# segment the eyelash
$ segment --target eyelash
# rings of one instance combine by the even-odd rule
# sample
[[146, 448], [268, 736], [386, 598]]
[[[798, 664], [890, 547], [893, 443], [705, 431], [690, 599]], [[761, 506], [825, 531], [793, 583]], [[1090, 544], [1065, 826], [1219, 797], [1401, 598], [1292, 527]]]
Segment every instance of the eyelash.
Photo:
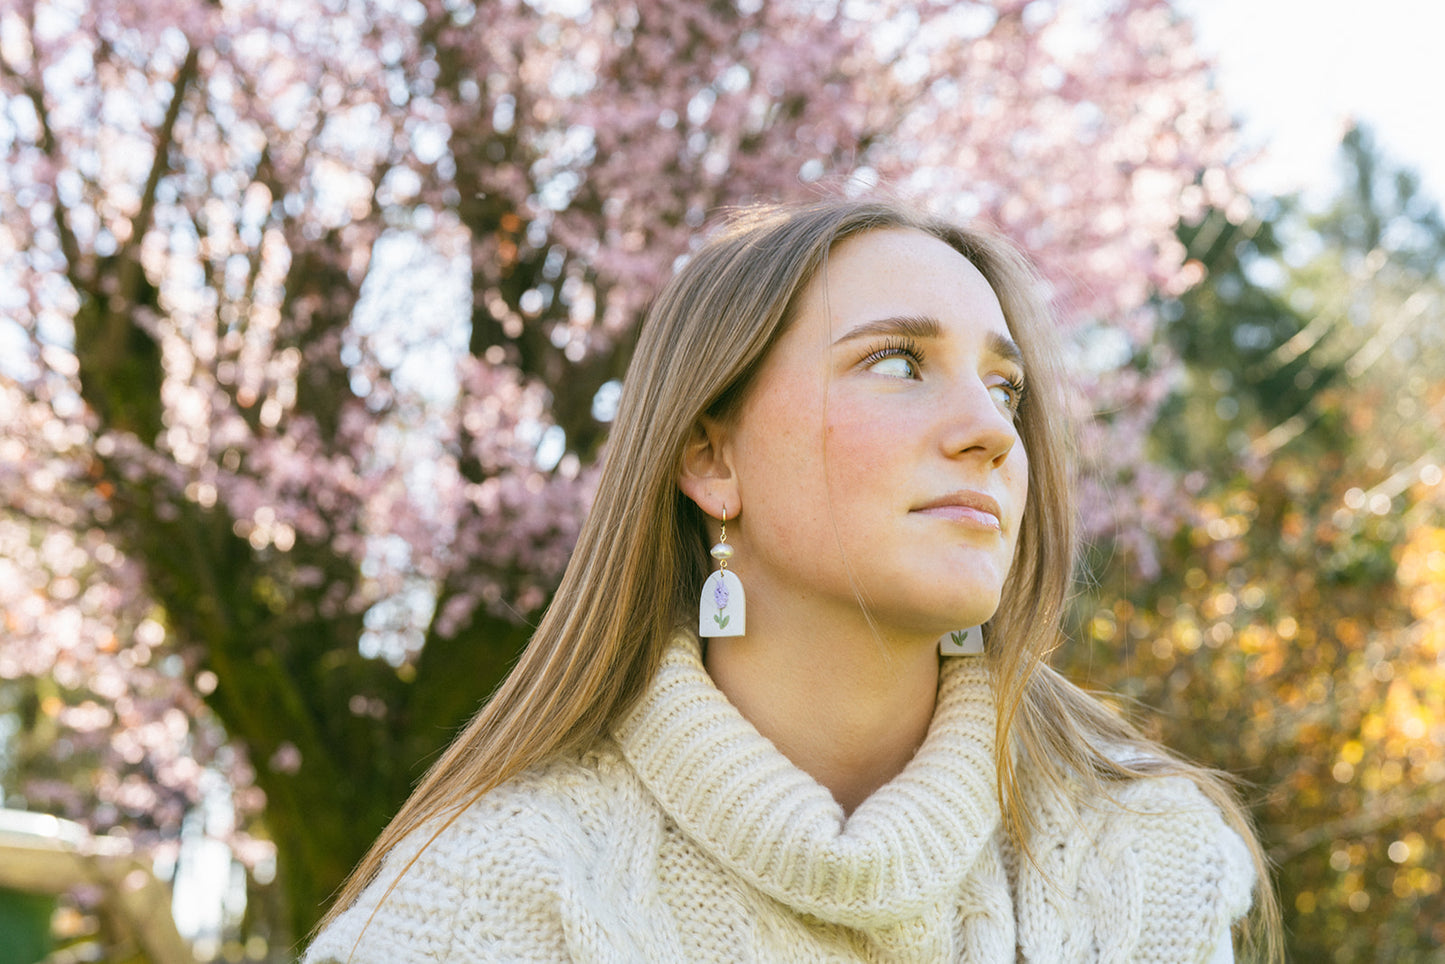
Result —
[[909, 358], [917, 368], [921, 369], [924, 361], [924, 349], [915, 341], [906, 337], [887, 340], [883, 346], [870, 353], [863, 359], [862, 363], [865, 367], [889, 357], [905, 356]]
[[1026, 396], [1026, 387], [1022, 378], [1017, 376], [1006, 376], [1004, 384], [1011, 390], [1013, 399], [1010, 408], [1011, 413], [1017, 417], [1024, 403]]

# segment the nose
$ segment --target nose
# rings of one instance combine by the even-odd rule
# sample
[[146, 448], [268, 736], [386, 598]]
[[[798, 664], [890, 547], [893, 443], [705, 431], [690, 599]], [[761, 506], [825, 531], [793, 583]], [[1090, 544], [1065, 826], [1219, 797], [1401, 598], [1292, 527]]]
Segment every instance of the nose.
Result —
[[987, 385], [980, 380], [973, 379], [950, 394], [944, 406], [940, 441], [945, 455], [951, 458], [974, 458], [986, 463], [993, 468], [1001, 467], [1019, 439], [1014, 417], [1001, 408]]

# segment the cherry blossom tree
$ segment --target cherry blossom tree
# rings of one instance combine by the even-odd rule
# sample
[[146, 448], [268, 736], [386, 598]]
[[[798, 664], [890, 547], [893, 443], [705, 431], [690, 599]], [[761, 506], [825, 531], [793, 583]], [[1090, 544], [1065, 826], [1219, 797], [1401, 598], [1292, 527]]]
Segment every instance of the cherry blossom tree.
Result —
[[18, 733], [6, 793], [150, 846], [172, 842], [207, 773], [224, 775], [254, 836], [234, 841], [244, 855], [276, 850], [291, 937], [300, 936], [439, 747], [501, 677], [568, 560], [642, 306], [710, 219], [728, 205], [886, 184], [946, 212], [992, 222], [1035, 254], [1085, 351], [1079, 398], [1096, 413], [1088, 433], [1141, 498], [1091, 501], [1091, 520], [1127, 530], [1164, 516], [1168, 488], [1143, 457], [1143, 436], [1167, 368], [1130, 362], [1153, 328], [1149, 291], [1180, 292], [1195, 280], [1172, 229], [1183, 214], [1230, 205], [1230, 128], [1188, 32], [1165, 0], [1119, 0], [1090, 7], [1039, 2], [655, 0], [605, 4], [544, 0], [2, 0], [0, 13], [0, 600], [5, 636], [0, 671]]

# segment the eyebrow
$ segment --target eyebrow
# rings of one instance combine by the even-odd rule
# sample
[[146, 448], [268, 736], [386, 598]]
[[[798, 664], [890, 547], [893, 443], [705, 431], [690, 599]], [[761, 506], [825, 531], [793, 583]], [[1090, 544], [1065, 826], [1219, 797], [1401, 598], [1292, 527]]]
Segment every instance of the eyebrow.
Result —
[[[937, 319], [929, 316], [899, 316], [868, 321], [854, 327], [834, 341], [835, 346], [861, 338], [881, 336], [901, 336], [919, 339], [937, 339], [943, 337], [943, 327]], [[1005, 360], [1023, 367], [1022, 351], [1013, 339], [997, 332], [990, 332], [987, 337], [986, 347], [989, 352]]]
[[943, 333], [941, 324], [937, 319], [927, 316], [900, 316], [867, 321], [853, 328], [835, 340], [834, 345], [839, 345], [861, 338], [890, 335], [895, 336], [906, 336], [921, 339], [939, 339]]

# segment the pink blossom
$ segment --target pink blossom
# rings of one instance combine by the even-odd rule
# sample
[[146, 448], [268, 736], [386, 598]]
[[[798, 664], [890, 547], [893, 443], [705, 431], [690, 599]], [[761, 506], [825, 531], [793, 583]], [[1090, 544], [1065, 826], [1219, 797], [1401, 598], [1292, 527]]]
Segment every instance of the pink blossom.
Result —
[[[1140, 374], [1128, 358], [1154, 336], [1151, 292], [1177, 292], [1197, 280], [1172, 232], [1179, 217], [1232, 202], [1230, 125], [1188, 31], [1164, 0], [1120, 0], [1107, 6], [873, 1], [823, 9], [800, 0], [737, 5], [655, 0], [566, 14], [546, 4], [319, 4], [309, 0], [103, 0], [82, 4], [37, 0], [34, 22], [6, 13], [0, 93], [13, 124], [0, 179], [0, 601], [0, 681], [37, 692], [52, 750], [25, 763], [24, 802], [132, 833], [142, 843], [173, 840], [208, 771], [223, 773], [244, 816], [266, 805], [264, 782], [327, 763], [306, 721], [380, 698], [297, 687], [309, 704], [289, 742], [261, 741], [227, 699], [226, 673], [206, 660], [230, 613], [217, 613], [223, 588], [168, 590], [167, 579], [246, 578], [246, 626], [278, 626], [275, 646], [302, 645], [292, 636], [362, 626], [399, 675], [416, 670], [426, 637], [458, 637], [486, 618], [531, 621], [552, 595], [591, 499], [606, 428], [591, 415], [600, 391], [616, 383], [642, 308], [724, 206], [885, 184], [948, 214], [995, 224], [1039, 261], [1064, 324], [1082, 340], [1103, 330], [1121, 339], [1121, 355], [1077, 374], [1091, 471], [1081, 486], [1090, 531], [1117, 533], [1147, 568], [1180, 510], [1173, 477], [1150, 467], [1141, 441], [1168, 382], [1168, 359]], [[136, 411], [96, 404], [105, 357], [87, 324], [125, 322]], [[320, 647], [363, 680], [379, 668], [354, 637]], [[385, 253], [399, 237], [428, 252], [414, 273]], [[270, 852], [241, 829], [234, 845], [255, 864]], [[259, 776], [246, 757], [246, 737], [268, 747]]]

